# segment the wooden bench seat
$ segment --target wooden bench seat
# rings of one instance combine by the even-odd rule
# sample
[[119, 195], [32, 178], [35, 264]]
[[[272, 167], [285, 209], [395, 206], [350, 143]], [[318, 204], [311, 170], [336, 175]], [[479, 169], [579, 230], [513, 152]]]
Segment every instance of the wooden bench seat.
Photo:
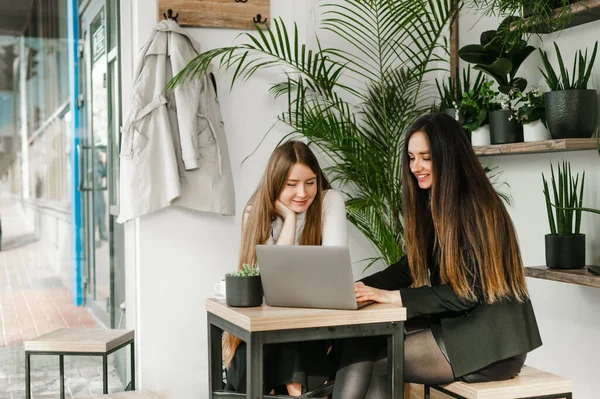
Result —
[[437, 390], [453, 398], [468, 399], [518, 399], [533, 398], [556, 399], [563, 398], [572, 399], [572, 381], [568, 379], [528, 366], [524, 366], [519, 375], [513, 379], [509, 380], [492, 382], [478, 383], [455, 382], [447, 385], [437, 386], [425, 386], [425, 399], [430, 399], [429, 389]]

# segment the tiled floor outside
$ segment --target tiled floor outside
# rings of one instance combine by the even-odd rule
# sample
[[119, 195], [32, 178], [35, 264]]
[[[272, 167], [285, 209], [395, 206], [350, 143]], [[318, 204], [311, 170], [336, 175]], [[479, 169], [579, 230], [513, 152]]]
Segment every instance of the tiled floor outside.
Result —
[[[31, 339], [55, 329], [68, 327], [87, 328], [96, 327], [96, 324], [85, 308], [73, 305], [70, 290], [64, 286], [50, 265], [42, 245], [27, 227], [19, 203], [0, 195], [0, 214], [2, 225], [2, 251], [0, 251], [0, 399], [21, 399], [25, 397], [23, 340]], [[101, 357], [65, 357], [66, 391], [65, 398], [84, 397], [102, 393]], [[59, 398], [58, 358], [54, 356], [32, 356], [32, 398]], [[109, 388], [111, 392], [122, 391], [124, 387], [112, 363], [109, 367]]]

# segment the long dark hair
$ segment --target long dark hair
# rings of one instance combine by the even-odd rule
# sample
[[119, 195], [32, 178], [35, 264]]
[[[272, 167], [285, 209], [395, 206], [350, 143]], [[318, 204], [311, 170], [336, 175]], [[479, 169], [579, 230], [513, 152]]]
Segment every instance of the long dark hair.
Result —
[[[435, 258], [439, 262], [442, 281], [451, 285], [457, 294], [467, 300], [475, 300], [477, 296], [473, 283], [480, 285], [484, 302], [493, 303], [504, 298], [514, 298], [522, 301], [528, 296], [518, 242], [513, 224], [505, 207], [483, 170], [462, 127], [451, 117], [442, 113], [433, 113], [420, 117], [406, 133], [402, 161], [402, 178], [405, 239], [409, 263], [416, 287], [428, 283], [428, 252], [430, 248], [429, 238], [435, 236]], [[433, 182], [430, 190], [421, 190], [409, 166], [408, 145], [411, 134], [421, 131], [429, 138]]]

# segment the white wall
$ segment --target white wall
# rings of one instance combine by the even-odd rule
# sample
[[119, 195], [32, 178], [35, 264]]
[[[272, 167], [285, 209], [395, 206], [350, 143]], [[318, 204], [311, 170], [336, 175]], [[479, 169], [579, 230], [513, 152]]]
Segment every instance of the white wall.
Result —
[[[285, 132], [281, 126], [273, 130], [255, 154], [242, 165], [241, 161], [253, 151], [283, 108], [284, 103], [270, 98], [267, 91], [271, 76], [263, 73], [229, 91], [230, 73], [221, 72], [218, 76], [220, 99], [232, 163], [238, 216], [226, 217], [167, 208], [126, 225], [127, 325], [137, 331], [139, 386], [176, 399], [207, 397], [206, 323], [204, 301], [212, 292], [212, 286], [227, 272], [235, 268], [239, 246], [240, 212], [262, 173], [268, 157]], [[600, 331], [600, 320], [590, 316], [599, 314], [594, 308], [600, 296], [600, 290], [530, 279], [529, 284], [545, 345], [530, 356], [528, 363], [575, 379], [577, 398], [592, 398], [592, 372], [598, 369], [599, 350], [586, 346]], [[600, 158], [593, 151], [575, 153], [531, 155], [487, 158], [487, 163], [500, 165], [506, 171], [503, 177], [510, 185], [515, 205], [510, 209], [520, 237], [525, 263], [543, 265], [543, 236], [547, 230], [540, 181], [540, 171], [547, 170], [548, 160], [571, 159], [575, 168], [585, 166], [588, 173], [587, 205], [599, 207]], [[157, 0], [122, 0], [122, 56], [124, 114], [126, 114], [135, 52], [141, 47], [156, 20]], [[313, 29], [317, 26], [314, 1], [279, 0], [271, 3], [271, 17], [281, 16], [287, 21], [296, 20], [307, 42], [314, 45]], [[206, 49], [232, 44], [240, 30], [189, 29]], [[588, 235], [588, 261], [600, 256], [598, 225], [600, 218], [584, 220], [583, 229]], [[353, 262], [374, 254], [372, 248], [354, 228], [349, 227]], [[468, 30], [475, 19], [466, 15], [461, 21], [461, 45], [478, 41], [481, 26], [495, 26], [493, 22], [482, 20], [476, 28]], [[530, 70], [526, 77], [539, 81], [533, 58], [524, 65]], [[565, 32], [559, 40], [581, 42], [580, 33]], [[360, 277], [362, 265], [355, 265], [355, 276]], [[585, 31], [591, 37], [589, 27], [581, 27], [578, 32]], [[571, 56], [572, 48], [564, 50], [566, 58]]]
[[[600, 334], [600, 312], [597, 307], [600, 302], [600, 289], [543, 280], [528, 278], [528, 284], [544, 345], [530, 354], [527, 360], [527, 364], [573, 379], [575, 398], [592, 399], [597, 397], [597, 372], [600, 368], [600, 347], [592, 344]], [[542, 192], [541, 172], [549, 172], [549, 163], [564, 160], [571, 161], [573, 171], [586, 170], [586, 185], [583, 204], [600, 209], [600, 158], [595, 150], [545, 154], [504, 156], [481, 158], [484, 163], [498, 166], [505, 171], [501, 178], [509, 184], [514, 201], [509, 210], [515, 224], [520, 241], [524, 264], [531, 266], [545, 265], [544, 237], [549, 231], [545, 204]], [[530, 42], [536, 46], [540, 46], [551, 55], [551, 63], [556, 61], [552, 42], [556, 41], [567, 65], [572, 65], [572, 58], [577, 50], [588, 47], [590, 53], [597, 37], [600, 21], [566, 30], [555, 34], [542, 36], [543, 43], [535, 36]], [[496, 28], [499, 20], [492, 18], [480, 18], [466, 13], [461, 15], [460, 46], [479, 42], [479, 36], [482, 31]], [[586, 250], [587, 264], [599, 264], [600, 250], [600, 216], [583, 213], [582, 232], [586, 234]], [[542, 63], [536, 50], [523, 65], [518, 75], [527, 78], [530, 85], [546, 86], [537, 67]], [[589, 88], [600, 89], [600, 59], [597, 59]]]

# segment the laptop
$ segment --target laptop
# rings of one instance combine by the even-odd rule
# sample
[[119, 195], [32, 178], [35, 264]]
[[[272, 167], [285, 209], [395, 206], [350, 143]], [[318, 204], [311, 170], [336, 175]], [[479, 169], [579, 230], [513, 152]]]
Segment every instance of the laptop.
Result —
[[256, 245], [257, 260], [259, 265], [265, 300], [268, 306], [314, 308], [356, 310], [375, 302], [367, 301], [357, 304], [354, 288], [354, 281], [349, 251], [348, 247], [334, 246], [310, 246], [296, 245], [292, 246], [278, 245]]

